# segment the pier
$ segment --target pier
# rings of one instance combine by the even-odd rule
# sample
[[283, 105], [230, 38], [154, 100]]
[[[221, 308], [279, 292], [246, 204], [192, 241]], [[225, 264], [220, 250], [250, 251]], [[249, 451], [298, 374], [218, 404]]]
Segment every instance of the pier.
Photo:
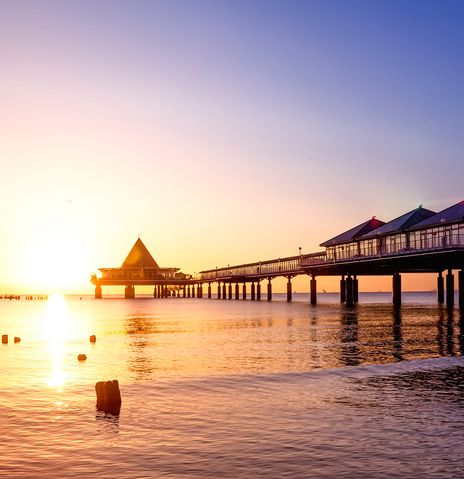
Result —
[[[259, 301], [264, 287], [267, 300], [272, 300], [272, 280], [279, 276], [287, 279], [287, 301], [292, 301], [292, 279], [296, 276], [305, 275], [309, 277], [309, 303], [317, 305], [317, 278], [324, 276], [340, 276], [340, 301], [351, 307], [359, 301], [358, 277], [363, 276], [390, 276], [392, 280], [392, 301], [395, 306], [401, 306], [402, 273], [433, 273], [437, 275], [437, 301], [450, 307], [454, 306], [455, 283], [458, 287], [458, 305], [464, 309], [464, 200], [437, 213], [421, 206], [388, 222], [384, 222], [374, 217], [320, 244], [325, 249], [318, 252], [200, 271], [199, 276], [193, 277], [178, 272], [178, 268], [159, 268], [139, 238], [136, 244], [121, 268], [111, 269], [101, 269], [102, 277], [93, 276], [92, 281], [96, 286], [95, 297], [101, 297], [101, 285], [106, 284], [122, 284], [126, 286], [126, 298], [134, 297], [134, 285], [139, 284], [155, 284], [154, 297], [177, 296], [203, 298], [203, 288], [207, 287], [205, 297], [231, 300], [247, 299]], [[457, 282], [453, 274], [458, 269]]]

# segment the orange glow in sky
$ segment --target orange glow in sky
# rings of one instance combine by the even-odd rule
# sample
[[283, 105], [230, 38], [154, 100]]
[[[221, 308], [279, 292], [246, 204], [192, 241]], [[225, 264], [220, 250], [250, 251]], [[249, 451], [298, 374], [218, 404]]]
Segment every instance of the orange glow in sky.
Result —
[[[173, 2], [112, 3], [111, 9], [99, 2], [43, 2], [41, 8], [25, 2], [4, 2], [0, 19], [0, 131], [1, 187], [0, 292], [92, 292], [88, 276], [100, 267], [119, 266], [139, 234], [160, 266], [175, 266], [190, 274], [211, 268], [288, 256], [319, 251], [319, 243], [375, 215], [385, 222], [420, 205], [437, 211], [462, 199], [462, 133], [455, 128], [462, 111], [461, 75], [434, 77], [443, 71], [456, 71], [456, 40], [439, 50], [428, 44], [431, 38], [448, 38], [407, 27], [383, 29], [379, 18], [365, 22], [340, 6], [328, 16], [320, 4], [270, 5], [264, 10], [206, 2], [177, 5]], [[365, 289], [390, 289], [390, 279], [365, 279]], [[419, 276], [412, 289], [433, 289], [435, 281]], [[319, 281], [319, 288], [337, 290], [338, 278]], [[308, 278], [295, 279], [295, 289], [308, 290]], [[375, 45], [367, 39], [373, 21], [377, 23]], [[427, 61], [421, 59], [417, 48], [425, 49]], [[430, 56], [432, 51], [441, 51], [436, 60]]]

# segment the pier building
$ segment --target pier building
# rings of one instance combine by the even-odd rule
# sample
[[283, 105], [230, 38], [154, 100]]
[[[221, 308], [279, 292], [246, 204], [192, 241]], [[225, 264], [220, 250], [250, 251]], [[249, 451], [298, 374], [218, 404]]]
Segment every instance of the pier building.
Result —
[[102, 286], [114, 286], [121, 285], [125, 286], [125, 298], [135, 298], [135, 286], [140, 285], [153, 285], [155, 289], [153, 293], [154, 297], [165, 297], [169, 295], [177, 294], [181, 291], [185, 294], [184, 287], [189, 284], [191, 276], [180, 272], [180, 268], [176, 267], [159, 267], [157, 263], [145, 245], [139, 237], [120, 267], [106, 268], [99, 268], [99, 274], [92, 274], [91, 281], [95, 286], [95, 298], [102, 298]]

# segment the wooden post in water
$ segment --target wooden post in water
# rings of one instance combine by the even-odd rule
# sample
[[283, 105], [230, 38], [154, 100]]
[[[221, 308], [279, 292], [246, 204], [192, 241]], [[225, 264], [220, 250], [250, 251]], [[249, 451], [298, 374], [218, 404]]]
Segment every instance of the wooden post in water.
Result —
[[398, 273], [394, 273], [392, 281], [393, 291], [393, 304], [396, 308], [400, 306], [402, 301], [401, 292], [401, 275]]
[[312, 305], [316, 305], [317, 301], [317, 285], [315, 276], [311, 276], [310, 285], [310, 302]]
[[107, 413], [114, 415], [119, 415], [122, 403], [120, 390], [119, 388], [119, 384], [117, 380], [107, 381], [97, 382], [95, 386], [97, 401], [96, 406], [98, 410]]
[[448, 271], [446, 277], [446, 305], [450, 308], [454, 306], [454, 276], [451, 269], [448, 269]]
[[288, 276], [287, 279], [288, 279], [287, 284], [287, 302], [291, 302], [292, 300], [292, 289], [291, 276]]
[[439, 304], [443, 304], [444, 302], [444, 279], [441, 271], [440, 270], [437, 280], [437, 299]]
[[351, 275], [348, 275], [346, 279], [346, 305], [351, 307], [354, 304], [353, 299], [353, 281]]
[[458, 274], [458, 278], [459, 298], [459, 306], [461, 310], [464, 310], [464, 270], [460, 270]]
[[354, 274], [353, 281], [353, 301], [355, 304], [358, 303], [359, 296], [358, 281], [356, 274], [355, 276]]
[[340, 301], [341, 303], [345, 303], [346, 301], [346, 283], [344, 275], [342, 275], [340, 282]]
[[102, 289], [100, 284], [97, 284], [95, 287], [95, 299], [101, 299], [102, 297]]

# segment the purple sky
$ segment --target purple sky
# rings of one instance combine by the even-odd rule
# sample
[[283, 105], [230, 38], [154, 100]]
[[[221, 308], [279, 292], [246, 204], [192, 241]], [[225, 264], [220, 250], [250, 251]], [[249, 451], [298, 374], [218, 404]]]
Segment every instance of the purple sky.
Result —
[[119, 265], [139, 233], [159, 263], [193, 273], [199, 269], [275, 257], [319, 250], [318, 243], [374, 215], [386, 221], [419, 205], [438, 210], [462, 199], [463, 159], [464, 2], [443, 1], [243, 1], [166, 1], [0, 1], [0, 154], [3, 180], [0, 195], [3, 233], [0, 242], [0, 286], [40, 285], [43, 268], [51, 269], [48, 287], [69, 261], [69, 289], [88, 288], [88, 274], [100, 266]]

